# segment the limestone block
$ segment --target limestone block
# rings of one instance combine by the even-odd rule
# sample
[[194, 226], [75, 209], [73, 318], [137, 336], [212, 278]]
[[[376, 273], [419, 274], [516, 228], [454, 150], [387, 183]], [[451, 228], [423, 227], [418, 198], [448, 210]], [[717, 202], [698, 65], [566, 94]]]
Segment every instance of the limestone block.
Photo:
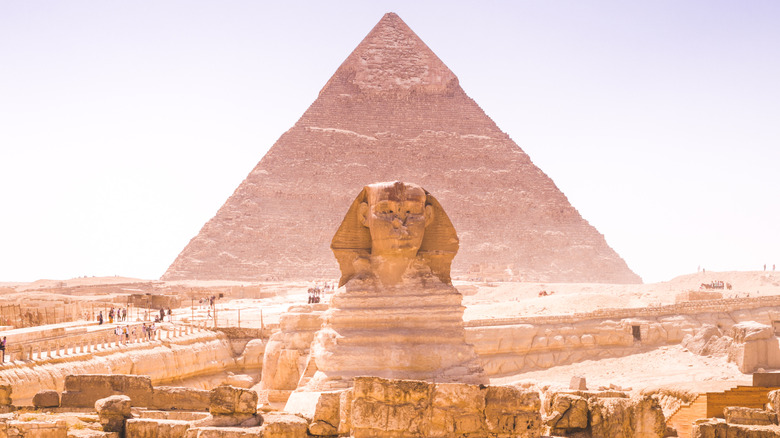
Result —
[[556, 393], [551, 396], [550, 407], [542, 417], [543, 423], [553, 431], [561, 431], [564, 435], [568, 430], [579, 429], [585, 429], [588, 425], [588, 408], [587, 401], [582, 397], [573, 394], [561, 393]]
[[427, 414], [431, 401], [431, 385], [421, 381], [384, 379], [373, 377], [357, 377], [354, 381], [351, 412], [351, 427], [352, 435], [356, 438], [390, 436], [406, 436], [425, 435]]
[[702, 355], [706, 355], [714, 353], [722, 353], [726, 351], [710, 351], [715, 344], [715, 343], [722, 335], [721, 331], [715, 326], [710, 324], [706, 324], [697, 330], [694, 336], [685, 336], [681, 344], [690, 351], [696, 354]]
[[583, 398], [572, 395], [562, 395], [563, 396], [567, 396], [570, 400], [570, 406], [563, 414], [554, 426], [557, 428], [569, 430], [572, 429], [583, 429], [587, 427], [588, 423], [588, 416], [587, 401]]
[[728, 360], [736, 363], [741, 372], [746, 373], [750, 373], [760, 368], [777, 368], [780, 364], [780, 344], [775, 336], [770, 338], [754, 340], [741, 343], [734, 342], [728, 349]]
[[588, 408], [590, 412], [592, 438], [646, 438], [663, 437], [666, 429], [665, 419], [662, 409], [657, 400], [649, 396], [640, 396], [632, 399], [623, 397], [601, 397], [595, 396], [588, 399]]
[[132, 406], [147, 406], [151, 403], [152, 389], [150, 376], [122, 375], [105, 375], [101, 374], [91, 375], [66, 375], [61, 401], [61, 407], [93, 407], [97, 400], [113, 395], [127, 395], [131, 400]]
[[131, 398], [125, 395], [113, 395], [99, 400], [95, 402], [95, 407], [101, 424], [104, 431], [109, 432], [115, 432], [123, 434], [125, 427], [125, 420], [132, 417], [131, 410]]
[[308, 423], [304, 419], [291, 414], [277, 413], [264, 414], [264, 424], [262, 430], [262, 438], [307, 438]]
[[33, 398], [33, 406], [37, 408], [46, 408], [59, 407], [60, 403], [60, 397], [58, 392], [54, 390], [40, 390]]
[[210, 402], [211, 391], [184, 387], [177, 387], [159, 386], [153, 388], [153, 396], [149, 408], [165, 410], [208, 411]]
[[12, 399], [13, 387], [8, 384], [0, 384], [0, 406], [8, 406], [12, 405]]
[[[261, 379], [263, 384], [263, 388], [270, 390], [295, 390], [300, 379], [299, 358], [304, 354], [305, 350], [291, 349], [286, 347], [296, 342], [290, 341], [285, 333], [280, 332], [274, 334], [269, 341], [263, 359], [263, 370]], [[313, 331], [310, 338], [314, 337]]]
[[187, 430], [184, 435], [184, 438], [255, 438], [260, 436], [264, 436], [260, 427], [208, 427], [192, 427]]
[[285, 412], [299, 415], [309, 421], [309, 433], [316, 436], [337, 434], [340, 420], [339, 416], [340, 410], [340, 401], [341, 391], [319, 392], [301, 392], [297, 391], [292, 393], [285, 406]]
[[573, 376], [570, 381], [569, 389], [576, 390], [587, 390], [587, 386], [585, 377], [579, 376]]
[[541, 402], [538, 392], [529, 390], [523, 390], [513, 386], [488, 386], [485, 398], [485, 415], [486, 429], [489, 433], [498, 434], [505, 434], [518, 437], [540, 437], [541, 425], [541, 416], [540, 412]]
[[735, 342], [740, 343], [764, 339], [768, 339], [774, 336], [774, 332], [771, 326], [753, 321], [744, 321], [736, 324], [731, 328], [731, 336]]
[[588, 400], [588, 407], [591, 417], [591, 433], [593, 438], [630, 438], [634, 436], [631, 425], [630, 404], [630, 400], [625, 398], [593, 398]]
[[67, 422], [64, 420], [58, 420], [56, 421], [9, 421], [3, 425], [4, 427], [0, 434], [5, 437], [14, 438], [67, 438]]
[[129, 438], [183, 438], [190, 426], [189, 421], [140, 418], [135, 418], [126, 420], [126, 436]]
[[262, 367], [266, 343], [263, 339], [251, 339], [246, 345], [240, 357], [236, 359], [237, 364], [246, 369], [258, 369]]
[[243, 388], [251, 388], [255, 383], [254, 378], [248, 375], [244, 374], [238, 374], [228, 373], [228, 375], [222, 384]]
[[339, 417], [338, 434], [341, 436], [348, 435], [351, 430], [351, 417], [352, 395], [353, 393], [351, 388], [340, 393], [339, 408]]
[[209, 415], [204, 418], [193, 421], [190, 423], [191, 427], [202, 428], [219, 427], [221, 428], [236, 427], [250, 428], [262, 426], [263, 422], [263, 415], [243, 413], [241, 414], [232, 414], [228, 415], [224, 414], [219, 414]]
[[692, 430], [692, 438], [780, 438], [780, 427], [774, 425], [769, 426], [730, 424], [721, 419], [703, 419], [695, 421]]
[[257, 392], [250, 390], [225, 385], [221, 385], [211, 390], [209, 410], [212, 415], [254, 414], [257, 412], [258, 396]]
[[467, 436], [473, 434], [484, 433], [484, 416], [486, 388], [476, 385], [450, 383], [436, 384], [433, 392], [430, 421], [427, 437]]
[[777, 424], [777, 414], [773, 411], [768, 411], [761, 409], [742, 407], [726, 407], [724, 410], [724, 416], [727, 423], [732, 424], [765, 425]]
[[663, 437], [666, 430], [666, 420], [661, 407], [657, 399], [650, 396], [638, 396], [631, 399], [633, 404], [633, 410], [632, 423], [634, 430], [634, 437], [639, 438], [648, 438]]

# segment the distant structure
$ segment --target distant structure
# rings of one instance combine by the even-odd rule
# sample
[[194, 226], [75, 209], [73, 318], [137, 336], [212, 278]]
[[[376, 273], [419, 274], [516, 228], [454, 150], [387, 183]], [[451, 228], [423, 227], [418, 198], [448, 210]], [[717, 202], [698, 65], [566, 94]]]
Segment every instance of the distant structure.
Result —
[[283, 134], [216, 214], [186, 246], [161, 279], [242, 280], [336, 278], [340, 272], [328, 245], [351, 201], [350, 195], [373, 181], [412, 181], [435, 193], [459, 231], [461, 252], [452, 262], [452, 276], [475, 277], [493, 269], [507, 279], [527, 281], [633, 283], [641, 282], [595, 228], [586, 222], [558, 188], [459, 86], [458, 79], [395, 13], [386, 14], [331, 77], [314, 102], [293, 127]]

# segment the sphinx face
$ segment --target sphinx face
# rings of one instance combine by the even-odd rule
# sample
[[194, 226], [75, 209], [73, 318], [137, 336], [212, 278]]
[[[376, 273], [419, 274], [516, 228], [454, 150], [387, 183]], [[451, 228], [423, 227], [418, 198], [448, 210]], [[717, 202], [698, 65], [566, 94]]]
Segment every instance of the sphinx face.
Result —
[[426, 226], [432, 221], [433, 216], [432, 207], [426, 205], [426, 193], [420, 186], [396, 182], [394, 183], [381, 183], [368, 186], [367, 197], [368, 202], [363, 204], [360, 209], [361, 223], [369, 228], [372, 242], [371, 254], [376, 255], [411, 258], [415, 257], [421, 245], [424, 235]]

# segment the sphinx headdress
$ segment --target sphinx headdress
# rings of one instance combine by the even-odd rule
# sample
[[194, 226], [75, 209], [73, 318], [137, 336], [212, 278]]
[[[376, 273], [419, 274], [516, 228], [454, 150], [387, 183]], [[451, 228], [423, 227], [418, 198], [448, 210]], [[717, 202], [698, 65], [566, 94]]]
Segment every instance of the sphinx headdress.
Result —
[[[417, 256], [426, 262], [431, 271], [435, 275], [445, 284], [451, 284], [450, 273], [451, 263], [459, 248], [459, 241], [455, 230], [450, 220], [439, 203], [427, 190], [423, 189], [426, 195], [426, 205], [430, 205], [433, 209], [433, 220], [425, 229], [422, 242]], [[358, 211], [361, 203], [368, 202], [367, 190], [369, 186], [366, 186], [352, 203], [332, 241], [331, 248], [339, 264], [342, 276], [339, 283], [339, 287], [349, 281], [357, 272], [355, 262], [361, 259], [367, 260], [371, 253], [372, 242], [369, 229], [360, 223], [358, 217]], [[408, 186], [414, 186], [413, 184], [403, 183]]]

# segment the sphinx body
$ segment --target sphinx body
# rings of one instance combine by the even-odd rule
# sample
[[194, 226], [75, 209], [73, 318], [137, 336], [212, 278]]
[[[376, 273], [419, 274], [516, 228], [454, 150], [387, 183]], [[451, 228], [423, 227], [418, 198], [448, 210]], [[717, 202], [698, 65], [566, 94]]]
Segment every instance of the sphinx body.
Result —
[[397, 182], [368, 185], [353, 203], [333, 241], [332, 248], [341, 266], [343, 288], [333, 296], [322, 327], [315, 336], [311, 351], [311, 360], [315, 361], [317, 372], [307, 384], [308, 390], [322, 390], [348, 387], [355, 376], [372, 376], [445, 382], [486, 383], [472, 346], [466, 343], [462, 319], [463, 315], [462, 296], [450, 282], [449, 265], [457, 250], [457, 236], [448, 218], [436, 200], [419, 186]]

